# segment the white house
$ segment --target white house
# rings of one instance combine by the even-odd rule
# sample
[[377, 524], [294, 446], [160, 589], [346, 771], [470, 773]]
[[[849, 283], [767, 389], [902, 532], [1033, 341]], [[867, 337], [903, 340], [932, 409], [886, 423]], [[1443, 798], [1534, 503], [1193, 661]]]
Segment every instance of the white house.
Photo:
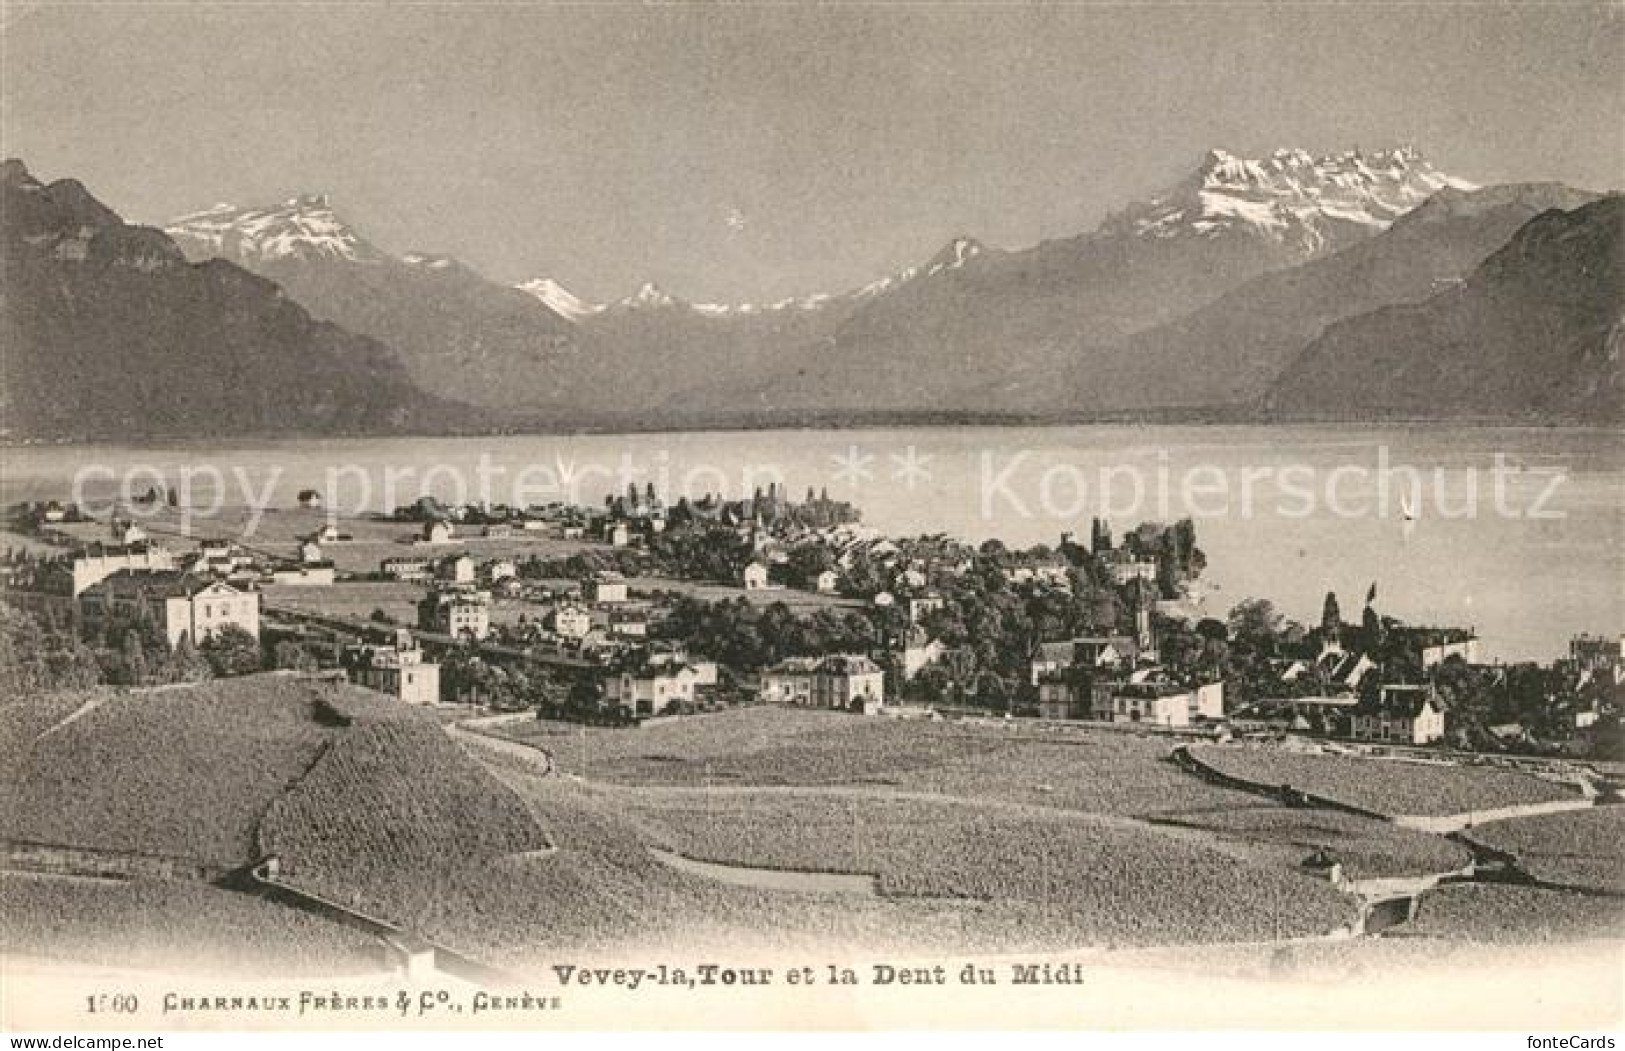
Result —
[[92, 546], [74, 555], [69, 564], [71, 579], [71, 593], [77, 596], [93, 585], [121, 571], [146, 572], [174, 571], [177, 567], [173, 553], [165, 547], [148, 542], [129, 546], [115, 547]]
[[764, 672], [761, 695], [766, 701], [838, 710], [871, 713], [884, 704], [884, 672], [868, 657], [845, 654], [832, 654], [819, 659], [801, 658], [786, 660]]
[[1139, 723], [1167, 727], [1181, 727], [1190, 725], [1195, 691], [1164, 682], [1131, 683], [1114, 683], [1110, 689], [1096, 691], [1092, 699], [1091, 714], [1094, 719], [1102, 721]]
[[424, 523], [421, 533], [421, 542], [431, 544], [442, 544], [454, 542], [454, 528], [450, 522], [442, 519], [433, 519]]
[[443, 559], [437, 567], [436, 575], [441, 580], [455, 584], [473, 584], [476, 578], [476, 564], [472, 557], [465, 553]]
[[579, 606], [567, 604], [556, 607], [551, 616], [551, 630], [557, 635], [563, 638], [579, 639], [584, 637], [592, 630], [593, 622], [589, 611]]
[[80, 611], [87, 625], [98, 625], [111, 615], [145, 616], [162, 629], [171, 647], [178, 644], [183, 635], [197, 644], [229, 627], [237, 627], [257, 639], [260, 631], [260, 594], [256, 591], [242, 590], [224, 582], [172, 571], [142, 572], [123, 570], [88, 588], [80, 597]]
[[1438, 642], [1421, 647], [1419, 656], [1423, 670], [1429, 669], [1452, 657], [1458, 657], [1468, 664], [1479, 664], [1479, 639], [1475, 636], [1466, 636]]
[[347, 655], [347, 668], [350, 679], [357, 684], [389, 695], [408, 704], [433, 705], [439, 702], [439, 666], [424, 660], [422, 650], [405, 629], [398, 631], [393, 645], [354, 647]]
[[628, 602], [628, 586], [624, 578], [619, 573], [603, 572], [594, 575], [585, 582], [584, 589], [587, 601], [597, 604], [608, 604]]
[[380, 574], [388, 578], [405, 582], [421, 582], [429, 579], [433, 564], [430, 559], [419, 557], [393, 557], [383, 559], [380, 564]]
[[604, 683], [606, 704], [630, 717], [643, 718], [657, 716], [680, 704], [692, 704], [700, 677], [693, 668], [683, 663], [649, 665], [636, 669], [626, 669], [607, 678]]
[[765, 590], [769, 585], [769, 571], [767, 566], [761, 562], [753, 561], [744, 567], [742, 574], [742, 582], [744, 589], [748, 591]]
[[815, 582], [815, 589], [821, 594], [832, 594], [837, 591], [839, 584], [839, 575], [832, 569], [819, 573]]
[[272, 571], [272, 579], [275, 584], [298, 586], [329, 586], [335, 583], [336, 576], [334, 564], [330, 561], [302, 562], [296, 565], [278, 567]]
[[940, 640], [932, 639], [926, 631], [916, 625], [907, 633], [902, 654], [902, 676], [904, 681], [910, 681], [922, 670], [940, 660], [946, 648]]
[[1426, 685], [1396, 685], [1383, 685], [1380, 698], [1375, 707], [1356, 710], [1352, 720], [1352, 732], [1355, 739], [1422, 745], [1441, 740], [1445, 731], [1445, 715], [1432, 688]]
[[489, 593], [467, 589], [432, 591], [421, 600], [418, 606], [419, 627], [427, 631], [437, 632], [457, 638], [466, 637], [481, 641], [488, 636], [490, 629], [490, 598]]

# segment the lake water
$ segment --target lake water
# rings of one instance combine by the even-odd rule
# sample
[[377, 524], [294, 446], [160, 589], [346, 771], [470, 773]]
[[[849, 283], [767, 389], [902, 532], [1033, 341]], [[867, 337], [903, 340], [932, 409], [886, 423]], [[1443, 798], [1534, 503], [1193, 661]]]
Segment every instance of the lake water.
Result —
[[1495, 659], [1552, 659], [1576, 632], [1615, 633], [1625, 627], [1625, 444], [1618, 432], [1570, 429], [1463, 428], [1086, 426], [1035, 428], [929, 428], [436, 439], [371, 439], [203, 444], [17, 447], [0, 451], [0, 494], [5, 500], [67, 498], [77, 475], [93, 504], [127, 482], [136, 493], [155, 483], [192, 486], [194, 503], [290, 505], [302, 488], [327, 491], [343, 511], [384, 509], [428, 491], [447, 499], [534, 503], [566, 498], [594, 504], [633, 481], [654, 480], [663, 494], [744, 493], [778, 478], [798, 500], [810, 486], [861, 506], [866, 523], [893, 534], [946, 533], [976, 542], [994, 536], [1012, 545], [1055, 544], [1064, 530], [1088, 539], [1090, 516], [1104, 515], [1119, 532], [1140, 521], [1193, 517], [1208, 560], [1209, 610], [1219, 616], [1244, 596], [1269, 597], [1286, 615], [1313, 622], [1326, 590], [1337, 590], [1346, 617], [1355, 617], [1369, 585], [1377, 584], [1379, 610], [1409, 622], [1475, 625]]

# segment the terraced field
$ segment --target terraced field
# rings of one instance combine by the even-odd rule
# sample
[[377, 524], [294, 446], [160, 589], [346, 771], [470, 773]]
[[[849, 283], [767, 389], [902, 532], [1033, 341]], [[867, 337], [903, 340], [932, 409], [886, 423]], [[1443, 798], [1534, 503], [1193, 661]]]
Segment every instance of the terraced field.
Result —
[[1524, 870], [1540, 880], [1625, 895], [1625, 806], [1607, 806], [1489, 823], [1471, 831], [1472, 837], [1492, 847], [1513, 853]]
[[[509, 756], [491, 753], [490, 766], [537, 814], [558, 850], [546, 857], [504, 859], [493, 864], [482, 893], [457, 920], [462, 945], [519, 969], [556, 960], [565, 951], [615, 959], [669, 951], [691, 954], [707, 947], [767, 953], [834, 952], [843, 958], [886, 952], [950, 953], [1061, 950], [1083, 946], [1322, 933], [1353, 918], [1352, 902], [1314, 880], [1285, 873], [1259, 873], [1230, 856], [1211, 855], [1179, 842], [1156, 863], [1166, 878], [1170, 858], [1203, 867], [1190, 875], [1200, 889], [1187, 905], [1148, 873], [1135, 884], [1156, 900], [1131, 902], [1127, 894], [1088, 881], [1105, 875], [1111, 859], [1093, 858], [1086, 873], [1035, 865], [1026, 869], [1017, 894], [997, 885], [953, 844], [928, 844], [926, 830], [908, 844], [918, 851], [912, 862], [929, 877], [905, 877], [903, 847], [894, 848], [899, 886], [912, 891], [971, 891], [987, 897], [862, 897], [760, 890], [675, 870], [655, 859], [650, 845], [684, 846], [679, 836], [642, 809], [634, 814], [629, 791], [540, 776]], [[1001, 871], [1014, 874], [1028, 861], [1079, 862], [1087, 852], [1087, 843], [1051, 855], [1053, 822], [1076, 822], [1087, 833], [1098, 829], [1087, 817], [1040, 811], [1033, 827], [988, 820], [986, 832], [999, 838], [992, 853], [1012, 853]], [[1127, 865], [1163, 843], [1153, 832], [1135, 854], [1121, 852], [1129, 837], [1112, 832], [1094, 841]], [[812, 837], [800, 839], [804, 853], [777, 855], [781, 861], [832, 867]], [[757, 865], [769, 853], [749, 838], [760, 825], [746, 816], [740, 858]], [[783, 811], [758, 815], [799, 838], [798, 827], [826, 833], [816, 822], [787, 822]], [[913, 816], [904, 811], [892, 813], [892, 825], [867, 824], [878, 837], [896, 831]], [[853, 850], [846, 861], [875, 860], [875, 852]], [[694, 835], [706, 835], [700, 822], [683, 825]], [[1217, 902], [1221, 880], [1233, 901]], [[1263, 900], [1278, 888], [1281, 900]], [[829, 824], [844, 824], [835, 810]]]
[[[107, 850], [173, 855], [226, 868], [256, 860], [254, 833], [263, 813], [315, 760], [336, 730], [320, 721], [317, 701], [329, 687], [281, 676], [267, 675], [153, 692], [90, 691], [59, 694], [45, 701], [19, 701], [5, 705], [4, 753], [0, 753], [0, 836]], [[43, 737], [36, 732], [91, 699], [101, 704]]]
[[1466, 848], [1444, 837], [1400, 828], [1388, 823], [1330, 810], [1311, 810], [1259, 805], [1250, 807], [1203, 813], [1158, 820], [1186, 828], [1209, 831], [1254, 852], [1257, 858], [1285, 866], [1297, 866], [1316, 850], [1325, 847], [1343, 864], [1344, 874], [1353, 880], [1434, 874], [1459, 870], [1472, 859]]
[[0, 953], [80, 962], [122, 968], [170, 970], [204, 974], [273, 974], [314, 977], [379, 971], [384, 966], [377, 943], [357, 932], [263, 900], [197, 883], [86, 880], [0, 873]]
[[1166, 738], [1109, 732], [1045, 736], [1015, 724], [1005, 728], [856, 717], [840, 713], [765, 707], [738, 710], [625, 731], [534, 721], [503, 726], [500, 733], [541, 747], [553, 754], [561, 770], [599, 781], [632, 785], [707, 786], [743, 785], [774, 786], [854, 785], [1003, 800], [1098, 813], [1143, 816], [1256, 805], [1256, 797], [1212, 786], [1180, 770], [1169, 758], [1170, 746]]
[[1201, 746], [1191, 749], [1194, 756], [1223, 774], [1269, 786], [1284, 785], [1381, 814], [1440, 816], [1576, 798], [1577, 791], [1519, 772], [1486, 767], [1457, 766], [1294, 752], [1276, 748]]
[[883, 894], [905, 898], [962, 898], [1039, 905], [1083, 943], [1111, 940], [1174, 942], [1268, 938], [1279, 932], [1318, 935], [1352, 919], [1352, 903], [1325, 884], [1274, 866], [1259, 865], [1211, 838], [1114, 818], [1034, 807], [979, 805], [963, 800], [924, 796], [915, 798], [792, 792], [727, 794], [628, 792], [627, 813], [649, 828], [654, 841], [689, 857], [743, 866], [876, 874]]
[[283, 877], [293, 885], [390, 921], [424, 931], [458, 933], [456, 918], [487, 906], [481, 895], [501, 889], [492, 869], [505, 857], [550, 849], [551, 843], [519, 800], [454, 744], [432, 718], [364, 719], [340, 735], [307, 774], [272, 806], [259, 827], [260, 850], [280, 858]]
[[1469, 884], [1443, 887], [1425, 896], [1417, 920], [1403, 928], [1404, 937], [1429, 937], [1483, 944], [1540, 944], [1604, 938], [1625, 939], [1625, 901], [1558, 891], [1511, 885]]

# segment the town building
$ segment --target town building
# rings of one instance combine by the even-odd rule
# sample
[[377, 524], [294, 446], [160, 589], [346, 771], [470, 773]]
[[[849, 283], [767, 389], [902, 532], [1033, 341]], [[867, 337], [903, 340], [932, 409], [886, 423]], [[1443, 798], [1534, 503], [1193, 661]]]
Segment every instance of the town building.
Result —
[[810, 707], [812, 697], [812, 685], [819, 663], [817, 658], [789, 658], [763, 671], [760, 692], [761, 699], [768, 702]]
[[383, 559], [380, 564], [380, 574], [387, 578], [404, 582], [424, 582], [430, 579], [433, 567], [433, 560], [422, 557], [398, 556]]
[[464, 585], [474, 583], [476, 579], [476, 562], [466, 553], [444, 558], [436, 567], [436, 578], [450, 584]]
[[438, 703], [440, 696], [439, 666], [424, 659], [424, 654], [408, 630], [402, 629], [397, 632], [394, 644], [353, 647], [346, 652], [346, 670], [351, 682], [388, 695], [410, 704], [431, 705]]
[[178, 645], [184, 635], [199, 644], [227, 627], [237, 627], [257, 639], [260, 632], [260, 596], [257, 591], [243, 590], [221, 581], [175, 571], [154, 572], [122, 570], [87, 588], [79, 597], [81, 617], [93, 631], [112, 617], [144, 617], [160, 628], [171, 646]]
[[694, 668], [683, 662], [649, 662], [634, 668], [624, 668], [604, 681], [604, 701], [606, 706], [632, 718], [647, 718], [665, 714], [674, 707], [692, 705], [695, 699], [700, 677]]
[[932, 639], [927, 631], [915, 624], [905, 636], [901, 665], [901, 671], [904, 682], [911, 681], [919, 672], [940, 660], [946, 648], [940, 640]]
[[943, 609], [945, 605], [945, 599], [941, 594], [934, 591], [927, 591], [919, 594], [910, 596], [908, 600], [908, 608], [911, 621], [917, 622], [933, 612]]
[[833, 654], [820, 658], [796, 658], [783, 661], [763, 673], [761, 696], [765, 701], [827, 709], [872, 713], [884, 704], [884, 671], [868, 657], [846, 654]]
[[579, 639], [586, 636], [593, 626], [593, 620], [590, 612], [581, 606], [567, 604], [556, 607], [549, 616], [548, 625], [551, 631], [562, 638]]
[[1355, 711], [1352, 720], [1352, 737], [1362, 740], [1424, 745], [1442, 739], [1445, 731], [1445, 715], [1432, 686], [1393, 684], [1382, 686], [1379, 700], [1371, 707], [1362, 706]]
[[125, 546], [113, 546], [93, 545], [74, 555], [68, 564], [71, 577], [71, 594], [78, 596], [91, 586], [121, 571], [140, 572], [155, 572], [174, 571], [177, 567], [173, 552], [151, 541]]
[[600, 572], [589, 577], [584, 583], [584, 593], [587, 601], [596, 604], [610, 604], [627, 602], [629, 597], [627, 581], [620, 574], [611, 572]]
[[490, 593], [465, 588], [430, 591], [418, 604], [418, 622], [421, 629], [458, 638], [485, 639], [490, 633]]
[[117, 545], [129, 546], [147, 541], [149, 537], [146, 531], [134, 521], [114, 518], [111, 523], [110, 529], [113, 543]]
[[280, 566], [272, 570], [271, 579], [275, 584], [298, 586], [329, 586], [335, 583], [336, 573], [334, 564], [329, 560], [319, 562], [304, 562], [294, 565]]
[[1107, 689], [1094, 691], [1091, 716], [1098, 721], [1139, 723], [1167, 727], [1182, 727], [1190, 725], [1192, 708], [1196, 706], [1195, 691], [1166, 682], [1151, 681], [1138, 683], [1133, 682], [1109, 684]]
[[1419, 654], [1421, 665], [1424, 670], [1430, 669], [1453, 657], [1459, 659], [1468, 664], [1480, 664], [1479, 639], [1474, 635], [1466, 635], [1465, 637], [1449, 638], [1427, 643], [1420, 648]]
[[453, 542], [455, 533], [453, 525], [447, 520], [437, 518], [426, 521], [423, 525], [420, 536], [420, 542], [428, 544], [444, 544]]

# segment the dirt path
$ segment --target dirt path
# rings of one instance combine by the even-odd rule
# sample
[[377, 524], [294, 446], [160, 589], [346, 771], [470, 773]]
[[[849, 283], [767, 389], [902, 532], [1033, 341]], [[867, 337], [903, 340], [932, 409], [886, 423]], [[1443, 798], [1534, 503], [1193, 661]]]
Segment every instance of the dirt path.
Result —
[[768, 891], [833, 894], [878, 898], [878, 877], [871, 875], [838, 873], [803, 870], [781, 870], [697, 860], [671, 851], [650, 847], [648, 852], [662, 863], [679, 872], [733, 885]]

